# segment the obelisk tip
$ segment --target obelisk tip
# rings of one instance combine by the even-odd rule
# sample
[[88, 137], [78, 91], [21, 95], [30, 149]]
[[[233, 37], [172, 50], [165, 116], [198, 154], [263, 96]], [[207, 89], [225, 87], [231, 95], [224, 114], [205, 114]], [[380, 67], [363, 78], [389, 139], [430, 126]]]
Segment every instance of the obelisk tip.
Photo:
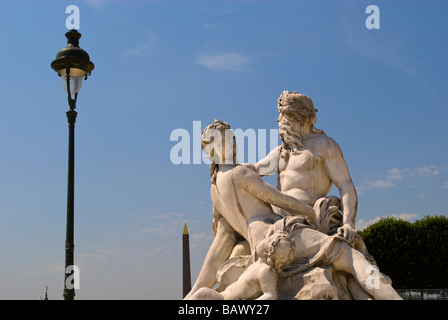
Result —
[[185, 222], [183, 233], [183, 235], [188, 235], [188, 231], [186, 223]]

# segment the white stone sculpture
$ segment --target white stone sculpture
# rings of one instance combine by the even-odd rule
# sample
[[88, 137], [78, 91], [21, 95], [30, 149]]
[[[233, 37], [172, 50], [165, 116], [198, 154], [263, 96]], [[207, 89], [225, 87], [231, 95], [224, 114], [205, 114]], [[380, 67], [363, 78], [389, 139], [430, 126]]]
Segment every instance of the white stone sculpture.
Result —
[[235, 282], [230, 283], [222, 292], [204, 287], [195, 292], [190, 299], [193, 300], [241, 300], [253, 299], [262, 300], [278, 300], [277, 281], [278, 272], [293, 262], [295, 255], [294, 242], [288, 233], [279, 231], [261, 241], [256, 245], [255, 252], [254, 262], [248, 266]]
[[[368, 254], [361, 238], [357, 237], [354, 227], [357, 197], [342, 154], [337, 144], [322, 131], [314, 128], [316, 110], [308, 96], [284, 91], [278, 101], [280, 134], [283, 144], [269, 154], [267, 158], [254, 165], [247, 164], [241, 165], [236, 162], [236, 145], [233, 133], [226, 122], [217, 120], [202, 131], [201, 144], [206, 154], [213, 162], [210, 169], [212, 178], [211, 194], [213, 205], [213, 228], [214, 239], [195, 284], [185, 299], [251, 298], [264, 297], [283, 299], [402, 299], [392, 287], [389, 277], [377, 272], [373, 275], [370, 271], [375, 263]], [[261, 278], [256, 272], [264, 263], [256, 249], [277, 232], [286, 233], [294, 240], [294, 260], [280, 270], [271, 269], [277, 277], [264, 277], [264, 282], [247, 280]], [[279, 173], [278, 190], [263, 180], [260, 175]], [[333, 183], [340, 189], [342, 201], [335, 197], [326, 197]], [[266, 288], [275, 288], [276, 292], [262, 290]], [[251, 291], [250, 298], [243, 293]], [[372, 276], [376, 282], [372, 287]]]
[[[278, 100], [278, 108], [279, 114], [278, 121], [280, 138], [283, 144], [270, 152], [266, 158], [254, 165], [253, 169], [263, 176], [278, 173], [279, 177], [277, 187], [280, 191], [293, 196], [310, 206], [314, 206], [317, 201], [327, 196], [333, 184], [339, 189], [342, 203], [334, 202], [332, 206], [336, 206], [343, 209], [342, 217], [343, 221], [342, 226], [336, 231], [351, 243], [357, 234], [355, 230], [355, 221], [357, 209], [357, 195], [339, 145], [323, 131], [315, 128], [316, 116], [317, 109], [315, 109], [312, 101], [308, 96], [295, 92], [283, 91]], [[275, 210], [281, 214], [282, 209]]]

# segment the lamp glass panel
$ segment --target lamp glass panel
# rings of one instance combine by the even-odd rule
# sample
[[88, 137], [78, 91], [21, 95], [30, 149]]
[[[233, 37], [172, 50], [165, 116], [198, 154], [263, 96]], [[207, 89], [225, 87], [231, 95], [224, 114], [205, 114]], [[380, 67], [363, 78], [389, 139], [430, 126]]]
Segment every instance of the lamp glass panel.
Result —
[[[86, 74], [84, 70], [76, 68], [70, 68], [70, 94], [74, 94], [80, 91], [81, 90], [83, 78]], [[64, 90], [67, 91], [67, 86], [66, 69], [61, 69], [59, 72], [62, 78], [63, 86]]]

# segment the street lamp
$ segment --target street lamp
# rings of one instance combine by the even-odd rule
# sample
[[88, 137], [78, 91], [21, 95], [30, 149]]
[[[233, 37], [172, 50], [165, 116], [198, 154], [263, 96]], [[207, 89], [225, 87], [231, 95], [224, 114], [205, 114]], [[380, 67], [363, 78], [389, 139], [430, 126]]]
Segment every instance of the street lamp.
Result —
[[[74, 261], [74, 131], [77, 113], [75, 110], [77, 97], [79, 90], [81, 89], [83, 78], [86, 80], [94, 68], [94, 64], [90, 61], [89, 54], [78, 46], [81, 35], [77, 30], [74, 29], [67, 32], [65, 35], [67, 39], [67, 47], [58, 52], [55, 60], [51, 63], [51, 67], [55, 70], [62, 79], [64, 88], [68, 94], [68, 102], [70, 110], [66, 112], [69, 126], [68, 174], [67, 203], [67, 220], [66, 231], [65, 254], [65, 272], [67, 272], [69, 265], [73, 271]], [[64, 291], [63, 295], [65, 300], [73, 300], [75, 295], [75, 287], [66, 283], [71, 281], [70, 274], [65, 273], [64, 284]]]

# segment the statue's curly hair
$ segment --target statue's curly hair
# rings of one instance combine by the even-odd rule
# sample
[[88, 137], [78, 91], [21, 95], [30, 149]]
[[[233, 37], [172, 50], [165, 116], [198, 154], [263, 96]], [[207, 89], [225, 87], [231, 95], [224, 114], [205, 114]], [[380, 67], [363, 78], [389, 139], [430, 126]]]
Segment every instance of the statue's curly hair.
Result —
[[314, 104], [310, 97], [306, 95], [295, 92], [283, 91], [278, 100], [278, 111], [288, 116], [296, 121], [301, 122], [315, 122], [315, 115], [318, 110], [314, 108]]
[[[276, 248], [278, 244], [282, 241], [287, 241], [290, 245], [290, 249], [291, 249], [289, 253], [291, 261], [292, 261], [295, 253], [294, 249], [295, 247], [295, 243], [293, 239], [291, 238], [290, 234], [284, 231], [278, 231], [273, 235], [274, 237], [269, 243], [267, 248], [260, 248], [258, 249], [263, 250], [263, 254], [265, 254], [267, 258], [267, 262], [269, 266], [273, 269], [275, 269], [275, 258]], [[260, 241], [259, 246], [261, 242]]]
[[318, 129], [314, 127], [316, 120], [316, 112], [318, 111], [314, 106], [313, 101], [306, 95], [295, 92], [283, 91], [278, 99], [279, 123], [279, 133], [282, 144], [280, 151], [280, 156], [284, 158], [289, 158], [289, 152], [296, 154], [304, 147], [301, 135], [293, 125], [294, 122], [302, 125], [306, 123], [311, 124], [311, 131], [315, 133], [326, 134], [323, 130]]

